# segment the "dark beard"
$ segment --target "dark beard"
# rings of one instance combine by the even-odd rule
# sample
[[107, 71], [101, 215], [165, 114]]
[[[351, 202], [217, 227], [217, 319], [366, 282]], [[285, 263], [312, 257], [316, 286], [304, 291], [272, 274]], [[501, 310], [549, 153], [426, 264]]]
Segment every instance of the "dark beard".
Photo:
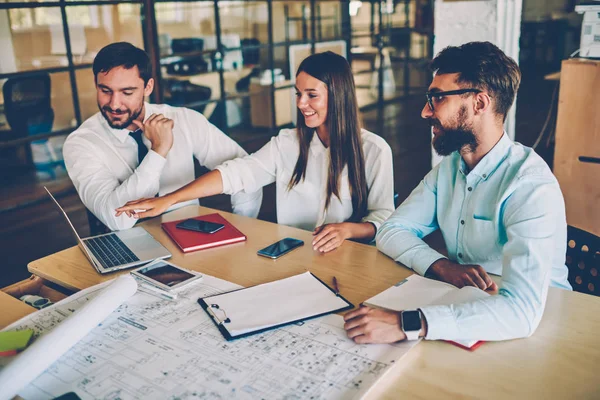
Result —
[[113, 124], [109, 118], [107, 114], [113, 110], [107, 106], [101, 108], [99, 107], [102, 114], [105, 119], [109, 125], [113, 129], [124, 129], [131, 125], [133, 120], [137, 119], [141, 113], [143, 109], [143, 102], [139, 109], [132, 113], [128, 119], [124, 123]]
[[433, 146], [437, 154], [441, 156], [447, 156], [466, 147], [471, 152], [475, 152], [479, 143], [473, 131], [472, 127], [466, 121], [466, 109], [461, 108], [458, 115], [457, 122], [457, 126], [454, 128], [445, 128], [436, 120], [431, 120], [430, 123], [438, 127], [441, 132], [433, 139]]

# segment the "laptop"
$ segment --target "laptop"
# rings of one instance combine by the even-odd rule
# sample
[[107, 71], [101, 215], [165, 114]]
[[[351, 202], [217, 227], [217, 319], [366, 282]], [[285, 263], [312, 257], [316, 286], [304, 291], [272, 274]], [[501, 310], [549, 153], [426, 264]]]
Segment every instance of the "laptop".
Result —
[[64, 210], [55, 198], [46, 187], [44, 187], [47, 192], [63, 215], [68, 223], [77, 241], [80, 248], [97, 271], [102, 274], [137, 266], [150, 262], [157, 259], [165, 259], [172, 256], [167, 249], [152, 237], [144, 228], [138, 227], [82, 239], [77, 232], [69, 218]]

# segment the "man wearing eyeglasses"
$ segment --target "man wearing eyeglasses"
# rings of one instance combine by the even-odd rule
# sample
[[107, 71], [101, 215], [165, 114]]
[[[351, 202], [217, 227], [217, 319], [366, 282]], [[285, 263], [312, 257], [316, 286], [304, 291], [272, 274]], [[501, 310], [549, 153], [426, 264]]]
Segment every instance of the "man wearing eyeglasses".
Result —
[[[376, 238], [378, 248], [393, 259], [411, 268], [418, 274], [448, 282], [458, 287], [473, 286], [497, 294], [479, 301], [447, 306], [427, 306], [417, 310], [406, 310], [399, 313], [363, 307], [346, 315], [346, 331], [358, 343], [389, 342], [420, 337], [428, 339], [496, 341], [529, 336], [534, 332], [542, 317], [549, 285], [570, 289], [565, 261], [566, 245], [566, 222], [564, 201], [557, 181], [546, 164], [532, 149], [512, 141], [503, 130], [503, 125], [520, 83], [521, 74], [518, 65], [490, 42], [472, 42], [458, 47], [449, 47], [440, 52], [432, 62], [434, 78], [426, 95], [427, 101], [421, 114], [432, 125], [434, 150], [445, 158], [424, 179], [405, 201], [379, 229]], [[448, 251], [448, 258], [430, 248], [421, 238], [441, 229]], [[490, 274], [502, 276], [500, 287], [490, 278]]]

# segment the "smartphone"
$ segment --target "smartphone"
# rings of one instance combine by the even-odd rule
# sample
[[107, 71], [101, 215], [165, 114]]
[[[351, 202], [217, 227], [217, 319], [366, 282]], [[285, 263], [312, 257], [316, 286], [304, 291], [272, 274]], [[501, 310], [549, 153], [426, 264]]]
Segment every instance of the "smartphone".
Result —
[[202, 275], [182, 268], [163, 260], [157, 260], [131, 272], [134, 277], [149, 285], [167, 292], [180, 288], [185, 285], [198, 279], [202, 278]]
[[211, 222], [194, 219], [188, 219], [183, 221], [176, 225], [177, 228], [190, 230], [203, 233], [207, 233], [211, 234], [223, 229], [225, 225], [218, 223]]
[[285, 238], [281, 240], [266, 247], [262, 249], [257, 252], [258, 255], [274, 259], [278, 258], [294, 249], [304, 245], [304, 243], [302, 240], [291, 238]]

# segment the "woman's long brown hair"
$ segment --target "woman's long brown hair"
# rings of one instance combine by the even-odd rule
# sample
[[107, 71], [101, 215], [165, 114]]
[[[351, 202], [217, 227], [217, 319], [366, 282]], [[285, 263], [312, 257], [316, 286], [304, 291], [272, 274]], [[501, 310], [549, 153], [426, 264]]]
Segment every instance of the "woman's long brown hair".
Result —
[[[358, 222], [367, 212], [367, 188], [364, 157], [354, 80], [350, 66], [345, 58], [329, 51], [309, 56], [300, 64], [296, 76], [302, 71], [326, 84], [328, 95], [328, 105], [326, 122], [330, 138], [330, 163], [329, 167], [325, 208], [329, 206], [332, 194], [340, 199], [340, 176], [344, 168], [348, 166], [348, 176], [353, 208], [353, 213], [349, 221]], [[298, 108], [297, 117], [297, 128], [299, 139], [299, 156], [289, 183], [288, 188], [292, 188], [305, 178], [310, 144], [316, 129], [307, 127], [302, 113]]]

